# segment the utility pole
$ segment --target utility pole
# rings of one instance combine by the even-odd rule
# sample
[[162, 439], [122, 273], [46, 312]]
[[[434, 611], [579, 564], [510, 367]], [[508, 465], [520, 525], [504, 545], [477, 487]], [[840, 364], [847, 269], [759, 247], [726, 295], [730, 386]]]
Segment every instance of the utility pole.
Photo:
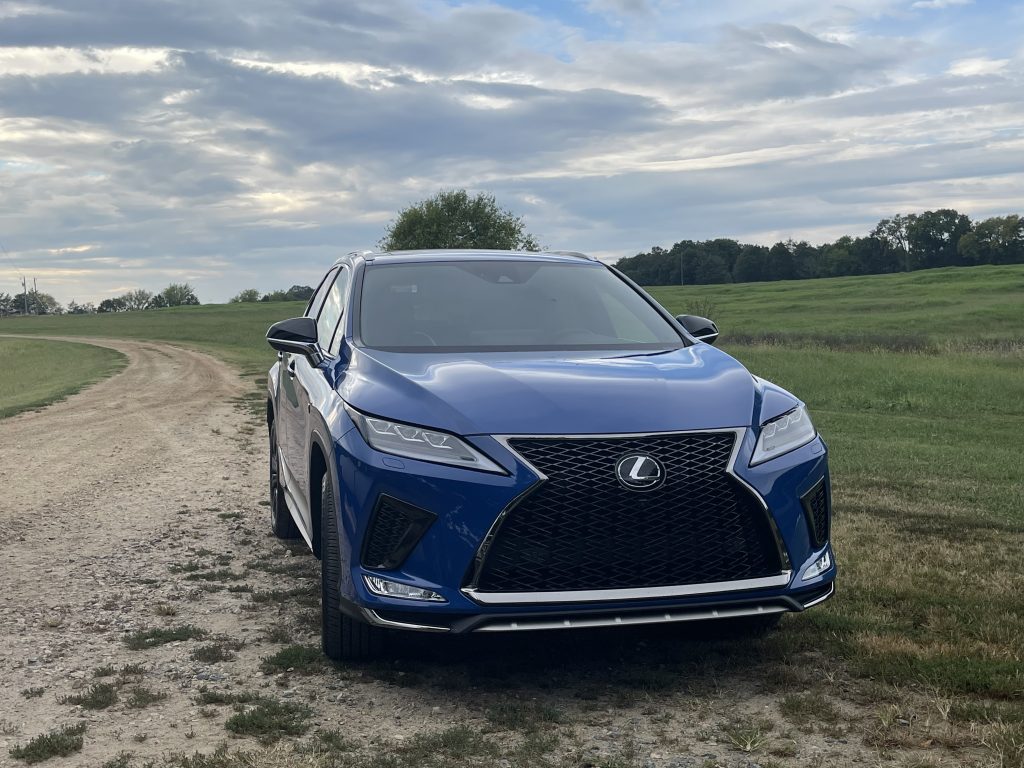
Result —
[[23, 287], [24, 309], [24, 313], [27, 317], [28, 313], [28, 296], [26, 279], [22, 275], [21, 280]]

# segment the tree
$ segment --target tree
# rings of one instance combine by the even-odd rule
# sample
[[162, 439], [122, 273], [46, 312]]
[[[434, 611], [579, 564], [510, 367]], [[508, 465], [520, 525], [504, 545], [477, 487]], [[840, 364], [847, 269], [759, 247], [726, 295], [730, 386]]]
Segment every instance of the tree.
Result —
[[516, 250], [540, 250], [537, 238], [526, 232], [522, 217], [499, 207], [494, 196], [483, 192], [471, 197], [464, 189], [441, 191], [432, 197], [405, 208], [389, 226], [379, 244], [383, 250], [400, 250], [434, 248], [486, 248]]
[[768, 252], [768, 280], [788, 280], [797, 278], [796, 262], [794, 257], [792, 241], [775, 243]]
[[229, 303], [250, 303], [260, 301], [260, 293], [257, 289], [251, 288], [243, 290], [229, 300]]
[[52, 295], [35, 290], [28, 291], [28, 308], [30, 314], [43, 315], [62, 314], [64, 310], [60, 303], [56, 301]]
[[16, 310], [16, 299], [10, 293], [0, 292], [0, 318], [6, 315], [13, 314]]
[[732, 282], [732, 279], [721, 257], [714, 253], [706, 253], [702, 252], [694, 258], [694, 284], [712, 284]]
[[903, 271], [910, 271], [912, 267], [910, 263], [910, 251], [908, 230], [917, 218], [915, 214], [906, 215], [898, 214], [890, 219], [882, 219], [871, 232], [871, 236], [877, 238], [881, 243], [887, 258], [902, 266]]
[[146, 309], [153, 297], [153, 294], [142, 289], [138, 289], [125, 293], [122, 297], [127, 311], [140, 311]]
[[78, 304], [74, 299], [67, 305], [67, 313], [72, 315], [89, 314], [95, 313], [97, 310], [95, 306], [91, 303]]
[[733, 270], [733, 279], [737, 282], [749, 282], [762, 281], [768, 279], [767, 262], [768, 250], [762, 246], [750, 245], [744, 245], [736, 259]]
[[970, 218], [952, 209], [940, 209], [935, 211], [926, 211], [918, 216], [908, 225], [907, 235], [913, 268], [918, 269], [955, 265], [961, 263], [958, 248], [960, 238], [972, 230]]
[[147, 305], [146, 309], [149, 310], [166, 308], [168, 305], [166, 300], [162, 293], [158, 293], [152, 297]]
[[190, 284], [186, 283], [176, 284], [172, 283], [160, 293], [166, 303], [166, 306], [171, 307], [187, 305], [197, 305], [200, 303], [195, 294], [194, 289]]
[[286, 300], [293, 301], [308, 301], [313, 295], [315, 291], [314, 287], [299, 285], [293, 285], [286, 293]]
[[997, 264], [1024, 263], [1024, 222], [1018, 214], [1004, 217], [993, 217], [980, 222], [975, 226], [973, 231], [962, 235], [958, 244], [958, 251], [962, 264]]
[[127, 310], [127, 307], [123, 298], [124, 297], [113, 297], [101, 301], [97, 308], [97, 312], [101, 313], [122, 312]]

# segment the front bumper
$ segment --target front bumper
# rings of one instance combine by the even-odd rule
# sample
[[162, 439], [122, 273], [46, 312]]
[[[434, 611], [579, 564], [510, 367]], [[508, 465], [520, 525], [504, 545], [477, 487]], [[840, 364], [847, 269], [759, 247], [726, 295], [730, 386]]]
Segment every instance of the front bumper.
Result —
[[[450, 633], [489, 632], [651, 624], [799, 612], [826, 600], [834, 594], [835, 560], [829, 544], [815, 546], [800, 499], [827, 478], [827, 451], [820, 439], [786, 455], [753, 468], [746, 466], [755, 440], [749, 429], [741, 432], [732, 474], [758, 496], [767, 508], [784, 555], [784, 571], [762, 579], [621, 590], [612, 589], [521, 593], [476, 591], [470, 583], [476, 556], [499, 514], [536, 483], [539, 478], [499, 441], [486, 437], [471, 438], [476, 446], [507, 468], [509, 475], [488, 474], [380, 454], [368, 447], [354, 428], [343, 434], [336, 445], [341, 538], [343, 611], [375, 625], [399, 629]], [[437, 518], [403, 563], [395, 570], [366, 569], [359, 560], [370, 514], [382, 493], [437, 514]], [[424, 602], [380, 596], [369, 591], [362, 576], [372, 574], [436, 592], [445, 602]], [[804, 580], [805, 570], [826, 552], [833, 562], [826, 572]]]

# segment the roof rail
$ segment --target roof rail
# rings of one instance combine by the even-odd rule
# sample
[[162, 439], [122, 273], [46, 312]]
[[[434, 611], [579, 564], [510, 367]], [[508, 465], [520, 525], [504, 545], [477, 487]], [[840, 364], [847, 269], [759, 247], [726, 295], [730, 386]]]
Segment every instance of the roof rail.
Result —
[[585, 259], [592, 261], [598, 261], [595, 257], [577, 251], [565, 250], [551, 250], [545, 252], [552, 254]]
[[364, 256], [377, 252], [372, 249], [363, 249], [361, 250], [356, 250], [349, 252], [348, 256]]

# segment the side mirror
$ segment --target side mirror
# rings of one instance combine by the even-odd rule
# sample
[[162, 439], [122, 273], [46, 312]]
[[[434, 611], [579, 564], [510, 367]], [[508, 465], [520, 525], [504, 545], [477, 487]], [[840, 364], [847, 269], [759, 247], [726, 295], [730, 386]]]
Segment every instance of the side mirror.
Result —
[[266, 335], [266, 339], [270, 346], [277, 351], [305, 355], [313, 366], [319, 365], [324, 359], [317, 343], [317, 326], [314, 318], [300, 317], [281, 321], [271, 326]]
[[680, 315], [675, 318], [684, 328], [689, 334], [698, 340], [710, 344], [714, 344], [720, 334], [716, 324], [709, 319], [703, 317], [692, 315]]

